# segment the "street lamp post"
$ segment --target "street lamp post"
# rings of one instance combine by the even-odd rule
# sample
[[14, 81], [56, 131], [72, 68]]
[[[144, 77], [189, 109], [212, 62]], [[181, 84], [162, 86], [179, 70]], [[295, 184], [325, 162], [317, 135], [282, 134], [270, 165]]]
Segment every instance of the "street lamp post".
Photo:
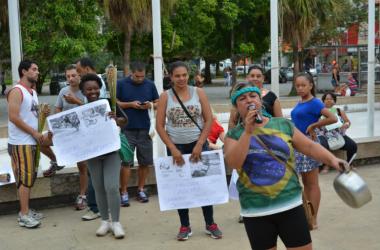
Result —
[[[153, 50], [154, 66], [154, 78], [155, 84], [159, 93], [163, 92], [163, 63], [162, 52], [161, 29], [161, 21], [160, 4], [160, 0], [152, 0], [152, 19], [153, 25], [152, 23], [153, 31], [153, 46], [154, 52]], [[155, 148], [154, 152], [158, 152], [156, 156], [166, 156], [165, 146], [157, 134], [154, 139], [154, 148]]]
[[278, 97], [279, 95], [279, 73], [278, 52], [278, 0], [271, 0], [270, 3], [270, 14], [271, 36], [271, 89]]
[[369, 137], [374, 137], [374, 116], [375, 88], [374, 84], [375, 76], [375, 0], [369, 0], [368, 3], [368, 33], [367, 31], [368, 37], [368, 66], [367, 77], [368, 81], [367, 86], [367, 100], [368, 112], [367, 110], [368, 124], [367, 133]]
[[20, 30], [19, 13], [19, 1], [17, 0], [8, 0], [8, 9], [9, 25], [10, 37], [11, 55], [12, 77], [12, 84], [16, 84], [19, 79], [18, 70], [18, 66], [21, 60], [22, 51], [21, 34]]

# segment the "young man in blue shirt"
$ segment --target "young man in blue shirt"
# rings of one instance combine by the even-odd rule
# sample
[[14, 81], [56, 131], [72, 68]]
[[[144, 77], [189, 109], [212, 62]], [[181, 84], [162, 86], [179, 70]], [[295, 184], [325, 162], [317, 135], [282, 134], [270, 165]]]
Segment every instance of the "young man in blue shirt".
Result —
[[[148, 112], [152, 105], [156, 105], [159, 97], [157, 90], [153, 82], [145, 78], [145, 64], [138, 62], [131, 63], [131, 75], [117, 82], [117, 97], [119, 106], [124, 110], [128, 117], [128, 124], [123, 130], [133, 151], [137, 149], [138, 171], [138, 183], [137, 200], [143, 203], [148, 202], [148, 197], [144, 189], [145, 182], [149, 171], [148, 167], [153, 165], [153, 145], [152, 140], [149, 135], [150, 121], [149, 114]], [[127, 189], [128, 182], [130, 174], [130, 167], [133, 167], [133, 160], [130, 162], [122, 162], [122, 166], [120, 178], [121, 198], [121, 206], [129, 206], [129, 199]]]

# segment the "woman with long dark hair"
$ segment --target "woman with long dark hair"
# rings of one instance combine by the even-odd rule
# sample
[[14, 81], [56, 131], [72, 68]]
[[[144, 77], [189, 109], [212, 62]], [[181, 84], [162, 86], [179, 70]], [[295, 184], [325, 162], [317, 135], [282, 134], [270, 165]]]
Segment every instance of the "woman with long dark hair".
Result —
[[[318, 129], [322, 127], [336, 122], [337, 120], [334, 114], [329, 111], [318, 98], [315, 97], [315, 85], [312, 76], [308, 73], [299, 73], [295, 78], [295, 85], [297, 93], [301, 98], [301, 99], [291, 112], [291, 117], [293, 122], [299, 131], [313, 140], [317, 141], [316, 129]], [[301, 174], [305, 190], [305, 194], [307, 198], [313, 205], [315, 212], [315, 228], [317, 228], [317, 215], [321, 197], [320, 189], [318, 181], [319, 167], [322, 164], [313, 158], [306, 155], [301, 152], [295, 151], [297, 171]], [[322, 120], [319, 119], [322, 115], [326, 118]]]
[[[181, 166], [185, 163], [182, 154], [191, 154], [190, 160], [194, 162], [200, 162], [201, 152], [208, 150], [207, 145], [207, 140], [212, 122], [212, 112], [206, 95], [203, 89], [194, 87], [188, 85], [189, 75], [188, 66], [184, 63], [180, 61], [173, 63], [170, 68], [169, 73], [171, 77], [172, 85], [171, 89], [161, 94], [158, 104], [156, 118], [156, 130], [167, 147], [168, 155], [173, 157], [174, 165]], [[206, 226], [206, 233], [213, 238], [218, 239], [222, 238], [222, 233], [219, 229], [213, 218], [213, 206], [203, 206], [202, 209]], [[178, 209], [181, 224], [177, 239], [181, 241], [187, 240], [192, 234], [189, 217], [189, 209]], [[188, 115], [184, 109], [186, 107]], [[183, 102], [183, 108], [180, 102]]]

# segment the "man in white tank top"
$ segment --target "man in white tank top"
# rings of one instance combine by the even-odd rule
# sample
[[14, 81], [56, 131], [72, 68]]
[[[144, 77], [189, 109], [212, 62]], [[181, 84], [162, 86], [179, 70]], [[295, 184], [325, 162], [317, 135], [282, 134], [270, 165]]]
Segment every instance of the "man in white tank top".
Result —
[[8, 136], [9, 138], [8, 151], [11, 157], [13, 169], [17, 185], [20, 203], [20, 209], [18, 221], [20, 226], [28, 228], [36, 228], [41, 224], [42, 214], [36, 212], [29, 209], [29, 205], [30, 191], [33, 186], [37, 172], [37, 166], [35, 166], [36, 148], [37, 143], [42, 145], [46, 140], [42, 134], [38, 132], [38, 100], [36, 91], [32, 87], [37, 81], [39, 73], [37, 64], [31, 61], [25, 60], [20, 62], [18, 69], [20, 79], [19, 83], [10, 90], [7, 97], [8, 103], [8, 112], [9, 116], [8, 127]]

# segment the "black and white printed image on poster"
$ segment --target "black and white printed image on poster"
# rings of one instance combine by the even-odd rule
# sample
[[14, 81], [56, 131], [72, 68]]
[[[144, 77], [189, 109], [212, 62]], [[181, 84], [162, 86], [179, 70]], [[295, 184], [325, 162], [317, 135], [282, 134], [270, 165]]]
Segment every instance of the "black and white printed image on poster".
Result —
[[210, 151], [202, 152], [201, 162], [193, 163], [189, 161], [190, 154], [182, 155], [186, 163], [182, 166], [174, 165], [172, 157], [161, 157], [154, 160], [160, 209], [162, 211], [177, 209], [197, 207], [227, 203], [229, 197], [228, 192], [223, 155], [221, 150]]
[[47, 119], [49, 129], [53, 134], [53, 150], [56, 156], [58, 165], [67, 165], [86, 160], [120, 149], [120, 143], [119, 130], [114, 119], [109, 117], [110, 107], [107, 100], [99, 100], [72, 109], [49, 116]]

